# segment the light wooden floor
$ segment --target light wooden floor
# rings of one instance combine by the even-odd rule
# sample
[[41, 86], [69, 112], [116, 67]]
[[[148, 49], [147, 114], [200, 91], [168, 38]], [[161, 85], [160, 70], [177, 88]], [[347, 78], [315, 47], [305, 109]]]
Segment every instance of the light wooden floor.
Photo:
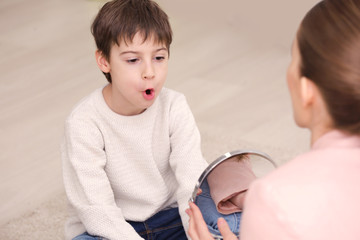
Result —
[[[224, 138], [224, 144], [204, 153], [209, 162], [226, 150], [226, 139], [240, 140], [259, 147], [266, 146], [288, 150], [295, 154], [308, 149], [308, 133], [293, 124], [290, 100], [286, 87], [285, 72], [290, 59], [290, 46], [300, 19], [317, 0], [256, 0], [252, 1], [232, 0], [217, 1], [201, 0], [159, 0], [158, 2], [168, 14], [174, 31], [174, 41], [171, 47], [170, 69], [167, 86], [186, 94], [206, 144], [213, 138]], [[63, 132], [63, 123], [72, 106], [81, 98], [106, 82], [93, 60], [95, 48], [90, 31], [90, 24], [103, 1], [77, 0], [0, 0], [0, 160], [0, 225], [37, 206], [55, 194], [63, 191], [59, 148]]]

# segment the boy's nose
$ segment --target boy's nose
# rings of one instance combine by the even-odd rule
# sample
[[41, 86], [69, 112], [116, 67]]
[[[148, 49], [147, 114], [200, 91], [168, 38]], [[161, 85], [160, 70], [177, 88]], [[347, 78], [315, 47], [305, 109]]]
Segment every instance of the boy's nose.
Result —
[[153, 79], [155, 75], [154, 70], [152, 64], [147, 64], [144, 69], [142, 74], [142, 78], [146, 80], [148, 80]]
[[143, 79], [148, 80], [150, 80], [154, 78], [154, 75], [152, 74], [144, 74], [143, 77]]

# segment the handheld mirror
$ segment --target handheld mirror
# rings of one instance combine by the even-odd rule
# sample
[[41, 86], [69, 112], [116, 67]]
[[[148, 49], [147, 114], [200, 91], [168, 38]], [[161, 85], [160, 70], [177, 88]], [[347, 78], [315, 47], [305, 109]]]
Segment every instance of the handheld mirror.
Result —
[[252, 181], [268, 173], [277, 167], [276, 163], [266, 154], [262, 152], [254, 150], [239, 150], [228, 152], [218, 158], [209, 165], [203, 172], [199, 178], [191, 197], [190, 201], [194, 202], [200, 209], [210, 232], [217, 240], [222, 238], [217, 226], [217, 219], [222, 216], [228, 223], [230, 228], [235, 235], [239, 236], [239, 229], [244, 199], [248, 188]]

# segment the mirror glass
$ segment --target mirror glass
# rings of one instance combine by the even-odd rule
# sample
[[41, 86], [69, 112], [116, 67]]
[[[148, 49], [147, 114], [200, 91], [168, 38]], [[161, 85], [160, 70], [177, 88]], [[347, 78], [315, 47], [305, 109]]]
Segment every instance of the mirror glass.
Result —
[[190, 201], [194, 202], [200, 209], [210, 232], [217, 240], [222, 238], [217, 226], [217, 219], [222, 216], [228, 223], [230, 228], [235, 235], [239, 236], [239, 230], [243, 205], [245, 195], [251, 182], [275, 169], [276, 165], [269, 155], [260, 151], [252, 150], [239, 150], [228, 152], [218, 158], [210, 164], [204, 171], [199, 178], [192, 195]]

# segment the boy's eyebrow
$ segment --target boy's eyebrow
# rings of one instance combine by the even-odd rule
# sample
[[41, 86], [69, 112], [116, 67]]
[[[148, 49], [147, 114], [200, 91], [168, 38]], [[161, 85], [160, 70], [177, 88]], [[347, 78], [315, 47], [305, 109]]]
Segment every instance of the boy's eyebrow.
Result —
[[[129, 54], [129, 53], [133, 54], [137, 54], [140, 52], [136, 51], [133, 51], [129, 50], [131, 51], [124, 51], [120, 53], [120, 55]], [[153, 52], [155, 52], [164, 51], [162, 50], [167, 51], [167, 48], [163, 47], [158, 49], [157, 49]]]
[[156, 52], [163, 51], [161, 50], [167, 51], [167, 48], [163, 47], [158, 49], [154, 52]]

